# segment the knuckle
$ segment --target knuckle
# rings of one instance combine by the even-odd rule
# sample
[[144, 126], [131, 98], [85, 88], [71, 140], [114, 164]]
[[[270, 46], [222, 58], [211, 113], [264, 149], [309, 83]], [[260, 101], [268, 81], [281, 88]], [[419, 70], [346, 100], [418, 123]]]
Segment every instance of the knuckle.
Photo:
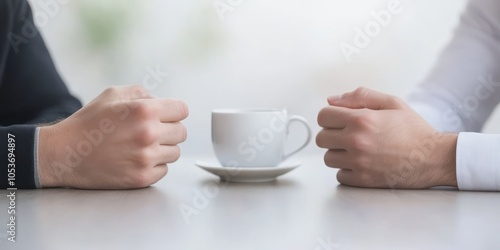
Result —
[[395, 96], [391, 96], [391, 101], [395, 107], [400, 108], [404, 108], [406, 105], [404, 100], [399, 97]]
[[135, 91], [140, 92], [138, 91], [143, 92], [147, 92], [147, 91], [142, 85], [138, 84], [133, 84], [135, 85], [130, 85], [130, 89], [132, 92]]
[[357, 135], [352, 137], [352, 149], [359, 152], [364, 152], [369, 150], [371, 144], [370, 143], [368, 139], [362, 136]]
[[114, 106], [111, 108], [115, 111], [119, 111], [126, 110], [128, 112], [130, 111], [130, 107], [129, 103], [125, 102], [114, 102], [110, 105]]
[[331, 167], [335, 167], [335, 165], [336, 165], [334, 156], [333, 151], [330, 151], [330, 150], [326, 152], [324, 156], [324, 161], [326, 166]]
[[107, 88], [102, 92], [104, 96], [105, 95], [108, 95], [113, 96], [117, 94], [118, 94], [119, 90], [120, 89], [116, 86], [112, 86]]
[[362, 171], [358, 176], [360, 183], [364, 186], [372, 186], [373, 180], [372, 176], [369, 173]]
[[149, 96], [148, 91], [141, 85], [132, 85], [127, 88], [128, 93], [128, 97], [131, 99], [137, 99], [144, 98]]
[[151, 179], [149, 175], [149, 172], [145, 170], [141, 170], [141, 171], [136, 172], [133, 178], [133, 185], [136, 187], [141, 188], [149, 186], [151, 183]]
[[189, 113], [189, 110], [187, 105], [184, 101], [175, 99], [168, 99], [169, 102], [167, 110], [168, 110], [174, 114], [175, 114], [175, 120], [178, 121], [184, 120], [184, 119], [188, 117]]
[[143, 102], [139, 101], [133, 101], [132, 104], [133, 109], [133, 113], [140, 119], [150, 119], [154, 117], [155, 116], [155, 112], [151, 106]]
[[136, 137], [135, 139], [137, 144], [141, 146], [147, 146], [152, 144], [159, 140], [160, 135], [157, 131], [149, 126], [143, 124], [143, 128], [141, 128], [138, 133], [137, 131]]
[[352, 163], [354, 167], [355, 166], [356, 169], [364, 170], [368, 170], [370, 167], [370, 163], [364, 156], [360, 156], [358, 155], [352, 159]]
[[323, 135], [322, 137], [321, 132], [322, 132], [324, 131], [320, 131], [316, 136], [316, 145], [321, 148], [324, 148], [323, 139]]
[[317, 122], [319, 126], [323, 127], [327, 126], [326, 123], [328, 117], [330, 112], [328, 111], [330, 111], [328, 107], [324, 107], [326, 108], [321, 109], [319, 113], [318, 112]]
[[336, 177], [338, 182], [342, 184], [348, 185], [346, 184], [348, 184], [346, 180], [346, 173], [345, 171], [347, 170], [340, 169], [337, 173]]
[[350, 121], [354, 126], [359, 127], [364, 125], [366, 121], [365, 122], [365, 117], [360, 115], [357, 115], [353, 116], [350, 120]]
[[324, 134], [323, 130], [319, 132], [316, 137], [316, 144], [318, 147], [323, 148], [325, 147], [324, 142]]
[[349, 183], [348, 172], [347, 172], [348, 170], [343, 169], [339, 169], [339, 171], [337, 171], [337, 181], [342, 184], [350, 186], [353, 183]]
[[151, 165], [152, 161], [152, 156], [148, 151], [143, 149], [144, 150], [140, 150], [135, 157], [135, 161], [139, 168], [146, 168]]
[[171, 158], [168, 163], [171, 163], [176, 161], [180, 158], [181, 154], [181, 152], [180, 147], [176, 145], [177, 146], [173, 146], [171, 150], [172, 151], [171, 154]]
[[185, 142], [187, 139], [187, 131], [186, 127], [182, 124], [180, 124], [180, 142]]
[[363, 86], [359, 86], [361, 87], [356, 88], [352, 93], [354, 97], [358, 98], [362, 98], [366, 97], [369, 91], [369, 89]]
[[360, 112], [359, 114], [355, 115], [351, 118], [351, 122], [358, 128], [368, 129], [376, 123], [376, 116], [370, 112]]
[[186, 103], [182, 101], [179, 100], [180, 105], [181, 109], [181, 116], [182, 118], [180, 119], [184, 119], [188, 117], [189, 115], [189, 109]]

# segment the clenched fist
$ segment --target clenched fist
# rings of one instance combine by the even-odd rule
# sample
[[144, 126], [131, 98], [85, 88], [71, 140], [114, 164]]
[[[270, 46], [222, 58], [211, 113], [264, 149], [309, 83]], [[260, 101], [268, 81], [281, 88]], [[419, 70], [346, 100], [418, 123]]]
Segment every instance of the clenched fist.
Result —
[[321, 110], [318, 116], [318, 123], [323, 129], [317, 136], [317, 146], [328, 149], [324, 158], [326, 166], [340, 169], [337, 174], [337, 178], [340, 183], [351, 186], [378, 188], [401, 188], [418, 189], [444, 185], [457, 186], [456, 176], [455, 157], [457, 138], [457, 134], [440, 133], [435, 130], [420, 116], [406, 104], [398, 98], [365, 88], [359, 88], [355, 91], [327, 99], [330, 105]]
[[152, 98], [141, 86], [109, 87], [90, 103], [66, 119], [56, 124], [40, 128], [38, 157], [39, 174], [42, 187], [68, 187], [90, 189], [119, 189], [140, 188], [148, 186], [158, 181], [167, 174], [167, 164], [176, 161], [180, 155], [180, 148], [176, 145], [186, 140], [186, 128], [179, 122], [188, 116], [188, 109], [185, 103], [177, 100]]

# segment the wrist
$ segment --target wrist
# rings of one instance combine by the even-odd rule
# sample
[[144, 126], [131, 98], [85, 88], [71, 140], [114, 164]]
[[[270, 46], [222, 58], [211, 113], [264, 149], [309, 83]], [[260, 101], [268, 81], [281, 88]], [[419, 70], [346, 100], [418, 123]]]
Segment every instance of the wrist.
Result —
[[38, 146], [38, 172], [39, 176], [40, 184], [42, 188], [58, 187], [62, 186], [61, 181], [57, 174], [57, 166], [53, 163], [56, 163], [59, 158], [57, 154], [60, 149], [58, 145], [55, 141], [57, 137], [53, 125], [47, 126], [40, 127], [39, 131]]
[[434, 157], [430, 157], [433, 176], [431, 177], [434, 181], [432, 186], [457, 186], [456, 167], [456, 148], [457, 144], [458, 134], [450, 133], [437, 133], [434, 138], [436, 145], [434, 152]]

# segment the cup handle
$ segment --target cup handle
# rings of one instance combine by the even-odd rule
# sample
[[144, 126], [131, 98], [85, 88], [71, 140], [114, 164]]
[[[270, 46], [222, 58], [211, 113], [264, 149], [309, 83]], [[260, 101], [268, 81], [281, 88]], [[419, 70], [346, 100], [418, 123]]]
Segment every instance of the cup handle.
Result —
[[289, 153], [284, 156], [284, 160], [295, 154], [303, 149], [308, 145], [311, 140], [312, 136], [312, 130], [309, 124], [306, 119], [300, 116], [294, 115], [290, 117], [289, 118], [286, 126], [287, 132], [287, 136], [288, 134], [290, 125], [294, 122], [299, 122], [303, 124], [306, 128], [307, 132], [307, 137], [305, 143], [297, 149]]

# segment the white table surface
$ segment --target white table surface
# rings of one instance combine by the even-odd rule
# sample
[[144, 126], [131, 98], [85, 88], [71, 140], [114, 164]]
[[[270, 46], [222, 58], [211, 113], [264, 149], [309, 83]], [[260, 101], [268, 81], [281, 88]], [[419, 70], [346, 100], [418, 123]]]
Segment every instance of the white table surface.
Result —
[[[97, 191], [62, 189], [34, 190], [18, 190], [16, 194], [17, 216], [17, 243], [10, 243], [6, 238], [8, 215], [7, 190], [0, 191], [0, 249], [179, 249], [423, 249], [500, 249], [500, 194], [484, 192], [462, 192], [454, 190], [385, 190], [352, 188], [339, 185], [335, 178], [336, 170], [325, 167], [321, 155], [298, 156], [302, 166], [270, 183], [251, 184], [226, 183], [194, 165], [196, 158], [184, 158], [171, 165], [168, 176], [152, 187], [138, 190], [116, 191]], [[192, 215], [188, 218], [181, 213], [181, 208], [191, 209]]]

